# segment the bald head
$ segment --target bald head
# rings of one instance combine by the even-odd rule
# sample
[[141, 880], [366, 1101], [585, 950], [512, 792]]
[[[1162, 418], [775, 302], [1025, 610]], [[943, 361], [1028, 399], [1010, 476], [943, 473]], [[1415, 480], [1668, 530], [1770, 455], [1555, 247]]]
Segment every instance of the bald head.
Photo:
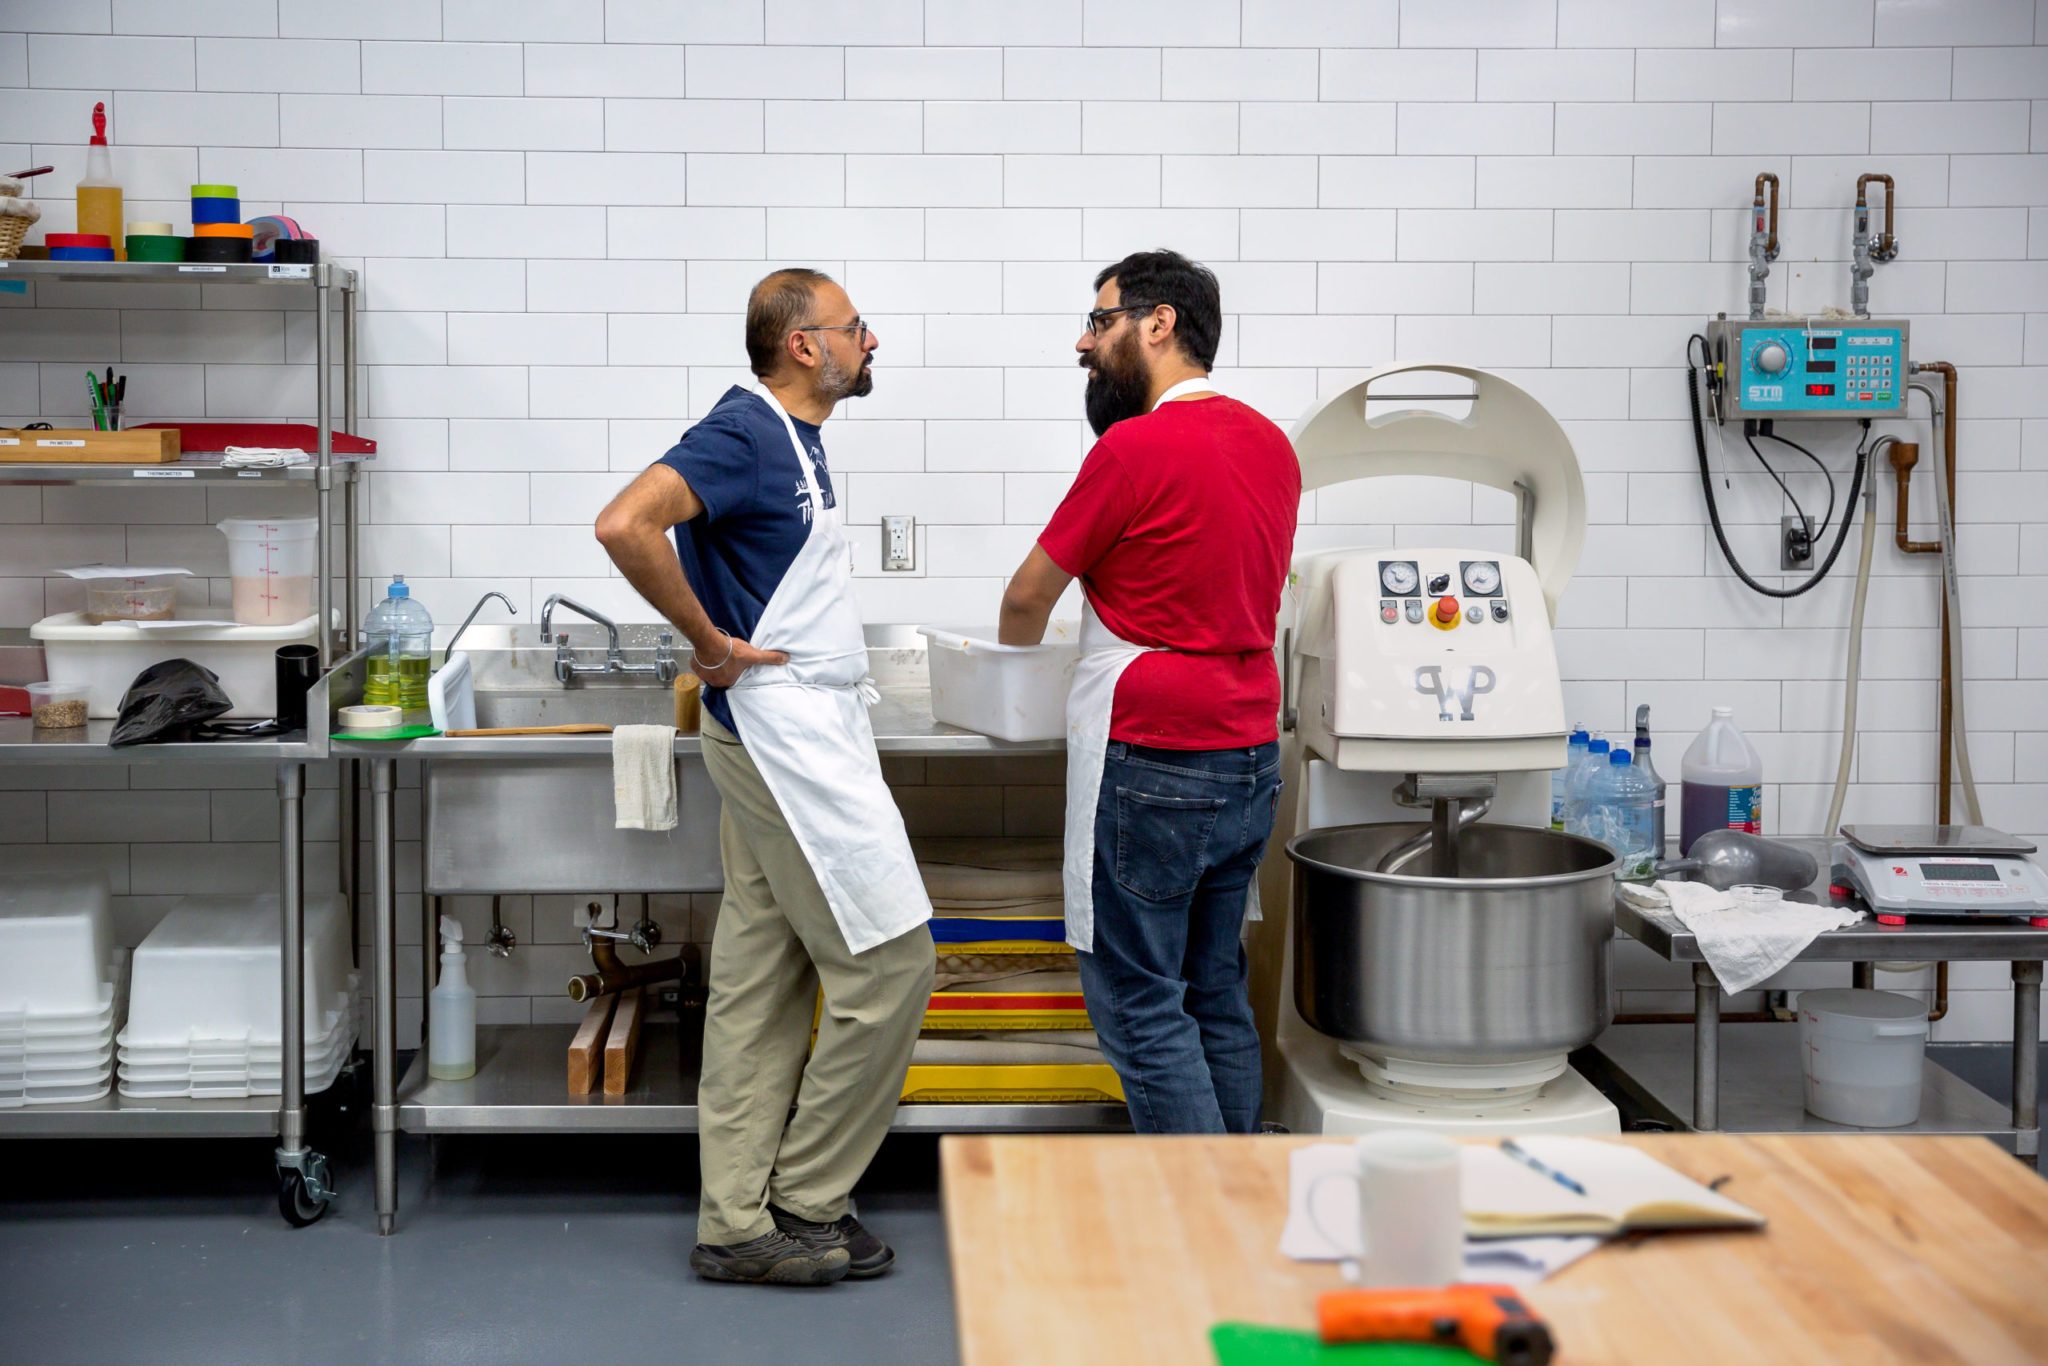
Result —
[[834, 283], [827, 274], [808, 268], [793, 267], [776, 270], [757, 283], [749, 295], [744, 336], [751, 370], [757, 377], [768, 378], [781, 362], [791, 332], [811, 322], [818, 288]]

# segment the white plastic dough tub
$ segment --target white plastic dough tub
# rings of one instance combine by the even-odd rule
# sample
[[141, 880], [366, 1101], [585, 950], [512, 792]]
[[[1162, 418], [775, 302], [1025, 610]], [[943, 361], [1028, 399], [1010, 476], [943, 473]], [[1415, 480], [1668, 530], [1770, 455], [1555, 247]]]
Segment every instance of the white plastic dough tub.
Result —
[[1064, 738], [1066, 731], [1065, 706], [1080, 652], [1078, 621], [1054, 620], [1048, 624], [1044, 642], [1036, 646], [1008, 646], [998, 643], [995, 626], [920, 626], [919, 633], [927, 638], [933, 715], [939, 721], [1005, 741], [1037, 741]]
[[186, 658], [214, 672], [234, 706], [226, 715], [235, 718], [270, 717], [276, 712], [276, 649], [287, 644], [317, 644], [317, 614], [285, 626], [201, 625], [150, 630], [129, 622], [88, 624], [82, 612], [45, 617], [30, 629], [31, 638], [43, 643], [50, 682], [88, 688], [88, 715], [94, 718], [115, 718], [122, 699], [135, 677], [149, 666], [170, 659]]

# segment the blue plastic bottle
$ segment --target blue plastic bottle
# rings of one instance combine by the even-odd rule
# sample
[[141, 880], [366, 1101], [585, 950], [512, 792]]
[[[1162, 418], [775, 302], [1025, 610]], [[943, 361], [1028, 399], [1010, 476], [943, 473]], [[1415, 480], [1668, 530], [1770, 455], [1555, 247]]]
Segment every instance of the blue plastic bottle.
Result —
[[1591, 779], [1607, 764], [1610, 747], [1605, 737], [1595, 735], [1589, 739], [1585, 752], [1567, 779], [1565, 826], [1567, 833], [1586, 834], [1586, 807]]
[[1584, 756], [1589, 740], [1588, 732], [1582, 727], [1574, 725], [1569, 736], [1567, 761], [1561, 768], [1551, 771], [1551, 829], [1561, 831], [1566, 828], [1565, 821], [1568, 777]]

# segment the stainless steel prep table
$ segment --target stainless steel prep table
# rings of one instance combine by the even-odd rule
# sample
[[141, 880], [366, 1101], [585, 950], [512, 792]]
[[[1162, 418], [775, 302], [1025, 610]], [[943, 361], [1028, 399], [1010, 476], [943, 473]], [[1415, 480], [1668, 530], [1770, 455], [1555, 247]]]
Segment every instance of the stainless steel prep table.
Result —
[[[1604, 1033], [1591, 1049], [1613, 1082], [1691, 1130], [1737, 1132], [1852, 1131], [1805, 1113], [1795, 1025], [1783, 1023], [1722, 1024], [1722, 990], [1695, 937], [1667, 912], [1641, 910], [1616, 897], [1616, 927], [1667, 960], [1691, 964], [1696, 1004], [1688, 1049], [1684, 1024], [1619, 1025]], [[1855, 963], [1857, 985], [1869, 986], [1870, 966], [1880, 960], [2010, 962], [2014, 989], [2013, 1099], [2009, 1110], [1933, 1061], [1924, 1063], [1922, 1116], [1913, 1126], [1880, 1132], [1974, 1134], [1989, 1137], [2039, 1167], [2039, 1078], [2040, 996], [2048, 932], [2019, 920], [1915, 920], [1893, 927], [1870, 920], [1819, 935], [1794, 961]], [[1825, 840], [1793, 841], [1821, 851], [1822, 875], [1814, 886], [1823, 898], [1829, 882]]]
[[[655, 1028], [647, 1037], [632, 1089], [625, 1096], [567, 1096], [564, 1076], [566, 1048], [574, 1027], [562, 1025], [480, 1027], [477, 1074], [460, 1082], [428, 1078], [423, 1049], [401, 1081], [395, 1077], [396, 896], [393, 803], [395, 762], [402, 759], [437, 762], [503, 761], [525, 765], [609, 759], [609, 734], [551, 736], [437, 737], [395, 742], [333, 741], [333, 753], [369, 764], [374, 845], [376, 1071], [372, 1107], [380, 1232], [394, 1231], [396, 1210], [396, 1133], [694, 1132], [697, 1125], [694, 1060], [679, 1032]], [[878, 663], [881, 699], [870, 712], [878, 750], [885, 755], [1003, 756], [1064, 752], [1064, 740], [1008, 743], [940, 723], [932, 716], [928, 684], [905, 685], [901, 663], [885, 671]], [[1010, 1132], [1123, 1129], [1129, 1123], [1123, 1106], [1080, 1103], [901, 1105], [893, 1127], [902, 1132]], [[673, 752], [684, 761], [696, 760], [703, 746], [697, 734], [678, 735]], [[430, 820], [422, 846], [434, 839]], [[716, 881], [694, 890], [717, 890]]]

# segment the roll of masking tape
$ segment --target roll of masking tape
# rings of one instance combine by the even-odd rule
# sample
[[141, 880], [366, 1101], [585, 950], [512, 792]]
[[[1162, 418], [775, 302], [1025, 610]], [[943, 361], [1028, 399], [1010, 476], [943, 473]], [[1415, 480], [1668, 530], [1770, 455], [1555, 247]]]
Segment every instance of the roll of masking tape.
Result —
[[169, 222], [155, 221], [129, 221], [127, 225], [127, 236], [168, 236], [173, 234], [173, 228]]
[[343, 730], [351, 732], [368, 732], [397, 729], [403, 724], [404, 712], [399, 706], [377, 704], [365, 704], [342, 707], [337, 715]]

